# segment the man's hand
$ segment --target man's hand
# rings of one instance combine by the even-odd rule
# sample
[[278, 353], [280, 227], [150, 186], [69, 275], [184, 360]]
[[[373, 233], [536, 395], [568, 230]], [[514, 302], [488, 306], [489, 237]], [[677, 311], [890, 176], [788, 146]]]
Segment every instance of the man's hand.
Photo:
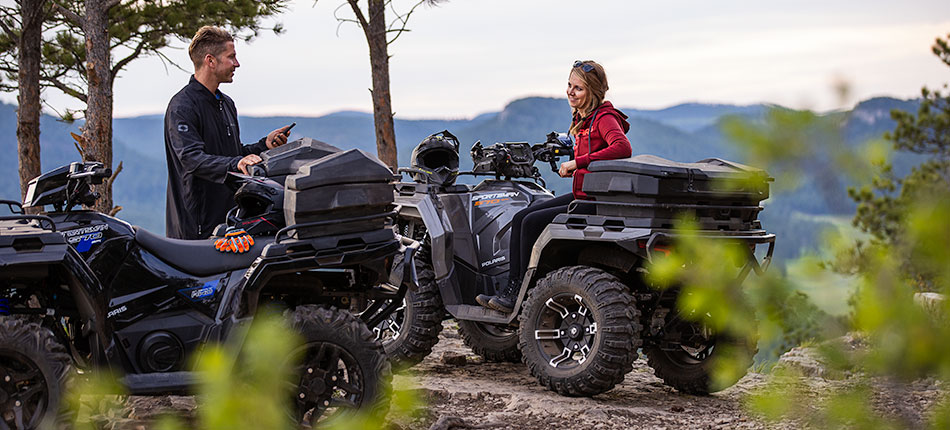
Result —
[[282, 145], [287, 142], [288, 137], [285, 133], [290, 127], [289, 125], [274, 130], [267, 135], [265, 143], [268, 149], [272, 149]]
[[576, 160], [569, 160], [568, 162], [562, 163], [560, 167], [558, 172], [561, 177], [570, 177], [577, 168]]
[[248, 167], [256, 164], [262, 161], [261, 157], [255, 154], [251, 154], [244, 157], [239, 161], [237, 166], [240, 171], [246, 175], [249, 175]]

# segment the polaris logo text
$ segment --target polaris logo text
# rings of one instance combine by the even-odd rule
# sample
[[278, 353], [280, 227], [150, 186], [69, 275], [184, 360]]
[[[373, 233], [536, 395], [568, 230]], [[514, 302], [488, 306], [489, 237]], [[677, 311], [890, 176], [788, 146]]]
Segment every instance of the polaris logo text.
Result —
[[123, 312], [127, 311], [127, 307], [124, 305], [111, 311], [107, 313], [107, 318], [111, 318]]
[[489, 261], [483, 262], [481, 265], [482, 268], [492, 265], [506, 260], [506, 256], [501, 256], [493, 259]]

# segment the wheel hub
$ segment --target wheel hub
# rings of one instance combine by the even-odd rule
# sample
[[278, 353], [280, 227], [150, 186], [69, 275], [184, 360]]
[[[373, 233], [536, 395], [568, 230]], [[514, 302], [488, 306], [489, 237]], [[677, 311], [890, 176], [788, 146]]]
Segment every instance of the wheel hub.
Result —
[[572, 340], [577, 341], [583, 339], [584, 335], [584, 330], [582, 326], [578, 324], [572, 324], [568, 331], [568, 335]]
[[329, 414], [329, 409], [335, 408], [338, 412], [344, 409], [357, 409], [363, 401], [363, 378], [358, 368], [358, 364], [353, 356], [347, 351], [334, 344], [324, 343], [316, 346], [311, 346], [313, 353], [308, 355], [304, 366], [297, 368], [301, 375], [298, 386], [297, 401], [302, 410], [312, 410], [311, 418], [314, 423], [318, 419]]
[[582, 364], [586, 361], [592, 349], [597, 331], [597, 325], [582, 298], [576, 294], [572, 296], [558, 296], [548, 299], [545, 304], [545, 308], [538, 316], [538, 325], [539, 329], [535, 331], [535, 337], [545, 358], [551, 367], [569, 367]]
[[2, 419], [8, 423], [14, 424], [15, 428], [34, 428], [45, 413], [45, 407], [47, 400], [47, 387], [43, 379], [42, 373], [32, 361], [18, 354], [0, 357], [0, 399], [0, 409], [2, 409]]

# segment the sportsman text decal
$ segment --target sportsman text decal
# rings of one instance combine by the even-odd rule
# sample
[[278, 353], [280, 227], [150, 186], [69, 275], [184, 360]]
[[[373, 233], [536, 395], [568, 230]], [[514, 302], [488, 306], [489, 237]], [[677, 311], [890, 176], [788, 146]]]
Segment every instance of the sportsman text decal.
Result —
[[472, 202], [474, 202], [474, 206], [478, 206], [495, 204], [511, 200], [511, 198], [519, 195], [519, 192], [497, 192], [499, 193], [494, 193], [475, 195], [472, 198]]

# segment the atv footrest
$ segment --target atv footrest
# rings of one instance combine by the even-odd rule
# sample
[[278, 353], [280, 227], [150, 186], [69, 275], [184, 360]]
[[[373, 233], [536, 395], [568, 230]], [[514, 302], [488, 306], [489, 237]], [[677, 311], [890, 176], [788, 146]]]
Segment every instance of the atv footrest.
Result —
[[178, 372], [134, 374], [129, 374], [119, 379], [119, 383], [126, 388], [129, 394], [158, 394], [172, 392], [182, 392], [187, 391], [190, 387], [194, 387], [198, 381], [198, 375], [194, 372], [180, 371]]
[[478, 305], [446, 305], [445, 308], [450, 314], [458, 319], [485, 322], [506, 324], [509, 320], [509, 315], [495, 310], [486, 308]]

